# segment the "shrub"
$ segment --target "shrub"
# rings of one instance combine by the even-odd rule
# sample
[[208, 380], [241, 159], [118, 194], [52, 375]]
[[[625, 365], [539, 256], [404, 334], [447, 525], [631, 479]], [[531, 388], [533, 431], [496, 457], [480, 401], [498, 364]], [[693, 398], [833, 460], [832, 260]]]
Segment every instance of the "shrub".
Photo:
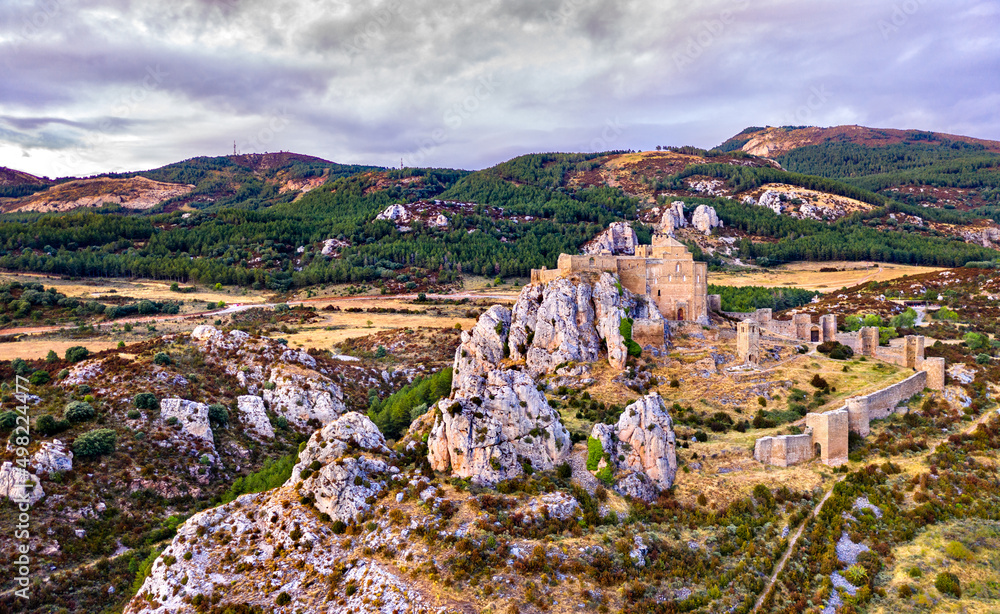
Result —
[[81, 401], [73, 401], [66, 405], [63, 414], [64, 418], [71, 423], [77, 423], [89, 420], [95, 417], [96, 413], [94, 409], [89, 403]]
[[588, 437], [588, 454], [586, 464], [588, 471], [596, 471], [604, 452], [601, 442], [596, 438], [592, 437]]
[[606, 465], [595, 474], [596, 478], [605, 484], [609, 486], [613, 483], [613, 473], [610, 465]]
[[65, 379], [69, 374], [69, 373], [68, 369], [62, 369], [58, 374], [58, 378], [61, 379]]
[[111, 429], [96, 429], [83, 434], [76, 438], [73, 444], [73, 451], [76, 456], [87, 457], [91, 457], [109, 454], [114, 452], [117, 437], [115, 431]]
[[287, 605], [291, 602], [291, 598], [288, 593], [283, 591], [278, 596], [275, 601], [276, 605], [281, 606]]
[[867, 571], [861, 564], [853, 564], [844, 573], [845, 578], [853, 585], [860, 587], [867, 583]]
[[154, 357], [153, 362], [158, 365], [165, 366], [172, 364], [172, 360], [169, 355], [164, 352], [158, 352]]
[[829, 387], [828, 383], [823, 377], [816, 373], [811, 380], [810, 383], [812, 386], [818, 389], [824, 389]]
[[989, 364], [991, 359], [989, 355], [984, 353], [980, 353], [976, 358], [976, 363], [980, 365], [984, 365]]
[[46, 362], [51, 363], [58, 362], [59, 359], [57, 354], [53, 350], [49, 350], [45, 358]]
[[136, 409], [132, 409], [127, 412], [127, 417], [130, 419], [137, 419], [141, 417], [141, 413], [137, 410]]
[[18, 414], [10, 410], [0, 413], [0, 429], [5, 431], [13, 429], [17, 424], [17, 420]]
[[708, 502], [706, 497], [704, 493], [700, 493], [697, 498], [697, 501], [698, 505], [702, 506], [706, 506]]
[[136, 408], [150, 410], [158, 409], [159, 405], [159, 401], [154, 394], [148, 392], [144, 392], [136, 395], [133, 399], [133, 403]]
[[941, 593], [945, 595], [950, 595], [957, 599], [961, 597], [961, 589], [959, 580], [957, 576], [950, 572], [942, 572], [936, 575], [935, 584], [935, 588]]
[[65, 359], [67, 362], [74, 363], [81, 361], [88, 357], [90, 353], [88, 349], [82, 346], [74, 346], [67, 349], [65, 353]]
[[213, 404], [209, 406], [208, 415], [210, 421], [221, 425], [225, 425], [228, 423], [229, 415], [228, 411], [222, 404]]
[[907, 573], [908, 573], [909, 577], [916, 579], [921, 578], [923, 574], [922, 570], [919, 567], [915, 566], [909, 569]]
[[963, 561], [969, 561], [974, 559], [975, 555], [963, 544], [957, 541], [953, 541], [946, 544], [945, 551], [946, 555], [953, 559]]
[[57, 434], [70, 428], [70, 423], [65, 420], [56, 420], [52, 415], [44, 415], [39, 417], [36, 423], [36, 430], [45, 436], [49, 436]]

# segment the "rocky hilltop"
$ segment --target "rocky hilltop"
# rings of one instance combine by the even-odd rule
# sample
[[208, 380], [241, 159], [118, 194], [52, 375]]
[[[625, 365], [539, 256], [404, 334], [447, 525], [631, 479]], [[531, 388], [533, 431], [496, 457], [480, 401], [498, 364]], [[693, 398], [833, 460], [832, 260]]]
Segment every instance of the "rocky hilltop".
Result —
[[119, 205], [127, 209], [140, 210], [149, 209], [167, 200], [188, 194], [194, 189], [194, 185], [160, 182], [141, 177], [125, 178], [103, 178], [74, 180], [56, 185], [46, 190], [21, 199], [4, 204], [3, 211], [61, 212], [83, 207], [99, 207], [108, 203]]

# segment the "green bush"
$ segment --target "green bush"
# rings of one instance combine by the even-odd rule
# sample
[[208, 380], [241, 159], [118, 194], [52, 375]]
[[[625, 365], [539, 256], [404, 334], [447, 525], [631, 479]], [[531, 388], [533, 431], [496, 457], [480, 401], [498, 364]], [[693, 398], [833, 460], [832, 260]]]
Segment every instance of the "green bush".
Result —
[[96, 429], [83, 434], [76, 438], [73, 444], [73, 451], [76, 456], [85, 457], [92, 457], [114, 453], [117, 435], [113, 429]]
[[209, 408], [208, 414], [210, 421], [221, 425], [225, 425], [228, 423], [229, 415], [228, 411], [222, 404], [211, 404]]
[[90, 353], [88, 349], [82, 346], [75, 346], [68, 348], [65, 352], [65, 359], [67, 362], [74, 363], [81, 361], [88, 357]]
[[278, 596], [275, 601], [276, 605], [281, 606], [287, 605], [291, 603], [291, 598], [288, 593], [283, 591]]
[[379, 427], [386, 438], [395, 439], [403, 434], [414, 419], [420, 416], [432, 405], [442, 398], [450, 394], [452, 381], [452, 368], [446, 368], [434, 374], [417, 380], [381, 401], [376, 397], [372, 397], [367, 416]]
[[127, 417], [130, 419], [137, 419], [141, 417], [141, 413], [137, 410], [136, 409], [132, 409], [127, 412]]
[[959, 578], [954, 574], [950, 572], [942, 572], [937, 574], [934, 585], [937, 590], [944, 595], [950, 595], [957, 599], [961, 598], [961, 588]]
[[291, 475], [294, 466], [297, 462], [298, 452], [281, 458], [268, 461], [262, 466], [260, 470], [245, 477], [236, 479], [227, 492], [222, 495], [220, 501], [223, 504], [229, 503], [244, 494], [261, 492], [281, 486]]
[[30, 383], [35, 386], [40, 386], [46, 384], [51, 381], [51, 377], [48, 372], [42, 370], [38, 370], [33, 372], [29, 378]]
[[69, 429], [71, 425], [67, 420], [56, 420], [52, 415], [44, 415], [39, 417], [36, 423], [36, 430], [45, 436], [51, 436]]
[[13, 429], [17, 424], [17, 419], [18, 415], [16, 412], [8, 410], [0, 413], [0, 429], [5, 431]]
[[158, 352], [154, 357], [153, 362], [158, 365], [165, 366], [172, 364], [172, 360], [169, 355], [164, 352]]
[[96, 413], [94, 409], [89, 403], [82, 401], [74, 401], [66, 404], [63, 414], [64, 418], [71, 423], [77, 423], [86, 421], [95, 417]]
[[49, 350], [45, 358], [46, 362], [51, 363], [58, 362], [59, 359], [57, 354], [53, 350]]
[[990, 363], [991, 359], [989, 355], [984, 353], [980, 353], [976, 359], [976, 363], [980, 365], [985, 365]]
[[604, 454], [603, 446], [598, 438], [588, 437], [588, 454], [586, 464], [588, 471], [597, 471], [600, 461]]
[[133, 399], [133, 404], [139, 409], [153, 410], [159, 408], [159, 401], [154, 394], [148, 392], [144, 392], [136, 395]]
[[613, 473], [610, 464], [606, 465], [595, 474], [595, 477], [606, 485], [609, 486], [613, 483]]
[[629, 356], [638, 357], [641, 355], [642, 349], [632, 338], [632, 333], [633, 319], [623, 319], [620, 324], [619, 330], [624, 338], [627, 351]]

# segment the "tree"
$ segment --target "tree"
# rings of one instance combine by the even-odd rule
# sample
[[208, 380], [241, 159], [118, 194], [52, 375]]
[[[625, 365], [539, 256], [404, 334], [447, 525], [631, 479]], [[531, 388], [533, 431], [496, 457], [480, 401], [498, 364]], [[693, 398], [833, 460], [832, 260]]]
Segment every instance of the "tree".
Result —
[[228, 423], [229, 415], [228, 410], [222, 404], [211, 404], [209, 408], [208, 414], [210, 421], [218, 424], [224, 426]]
[[46, 362], [51, 363], [58, 362], [59, 358], [55, 351], [50, 349], [46, 356]]
[[89, 403], [82, 401], [72, 401], [65, 406], [64, 413], [64, 418], [71, 423], [76, 423], [85, 421], [94, 418], [96, 414], [95, 410]]
[[73, 444], [73, 450], [75, 455], [81, 457], [94, 457], [113, 453], [115, 449], [117, 436], [114, 430], [110, 429], [96, 429], [83, 434], [76, 438]]
[[159, 401], [155, 395], [149, 392], [143, 392], [136, 395], [133, 399], [133, 403], [137, 409], [155, 410], [159, 408]]
[[82, 361], [89, 356], [90, 352], [86, 347], [80, 346], [74, 346], [67, 349], [65, 353], [65, 359], [67, 362], [74, 363]]

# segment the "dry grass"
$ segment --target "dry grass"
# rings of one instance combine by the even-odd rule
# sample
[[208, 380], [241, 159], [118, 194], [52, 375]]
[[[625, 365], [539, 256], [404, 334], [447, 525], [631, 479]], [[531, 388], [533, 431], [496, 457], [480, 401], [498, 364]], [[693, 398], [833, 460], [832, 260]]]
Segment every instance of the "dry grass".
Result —
[[84, 299], [96, 299], [109, 296], [123, 296], [160, 301], [181, 301], [185, 303], [198, 302], [198, 310], [202, 310], [206, 301], [248, 304], [266, 303], [272, 300], [268, 293], [249, 290], [225, 289], [219, 291], [198, 286], [193, 293], [178, 293], [170, 290], [171, 282], [148, 280], [69, 280], [58, 277], [39, 274], [4, 273], [0, 278], [3, 282], [14, 281], [25, 283], [40, 283], [47, 287], [53, 287], [67, 296]]
[[17, 358], [28, 360], [44, 359], [50, 350], [55, 351], [61, 359], [69, 347], [78, 346], [84, 346], [92, 352], [97, 352], [117, 347], [117, 341], [105, 339], [97, 340], [90, 339], [62, 340], [30, 338], [24, 341], [8, 343], [0, 343], [0, 360], [8, 361]]
[[[839, 261], [819, 263], [805, 262], [788, 264], [770, 269], [764, 269], [745, 272], [734, 272], [712, 273], [709, 280], [711, 284], [731, 286], [793, 287], [824, 292], [830, 292], [872, 281], [887, 281], [909, 275], [917, 275], [944, 270], [939, 268], [868, 262]], [[835, 272], [820, 272], [820, 268], [829, 268], [842, 269]]]
[[[873, 614], [913, 611], [925, 603], [938, 602], [932, 610], [939, 612], [966, 612], [970, 614], [984, 614], [1000, 612], [1000, 550], [1000, 523], [995, 521], [973, 520], [963, 520], [950, 523], [932, 526], [912, 541], [895, 549], [896, 564], [885, 573], [890, 580], [886, 588], [888, 599], [873, 606]], [[934, 587], [934, 580], [938, 572], [954, 572], [960, 580], [962, 595], [960, 600], [942, 596]], [[951, 542], [961, 542], [972, 554], [972, 559], [962, 560], [947, 556], [946, 547]], [[906, 599], [898, 597], [898, 589], [905, 584], [920, 590], [918, 594]], [[922, 570], [921, 578], [912, 578], [908, 572], [916, 566]]]

